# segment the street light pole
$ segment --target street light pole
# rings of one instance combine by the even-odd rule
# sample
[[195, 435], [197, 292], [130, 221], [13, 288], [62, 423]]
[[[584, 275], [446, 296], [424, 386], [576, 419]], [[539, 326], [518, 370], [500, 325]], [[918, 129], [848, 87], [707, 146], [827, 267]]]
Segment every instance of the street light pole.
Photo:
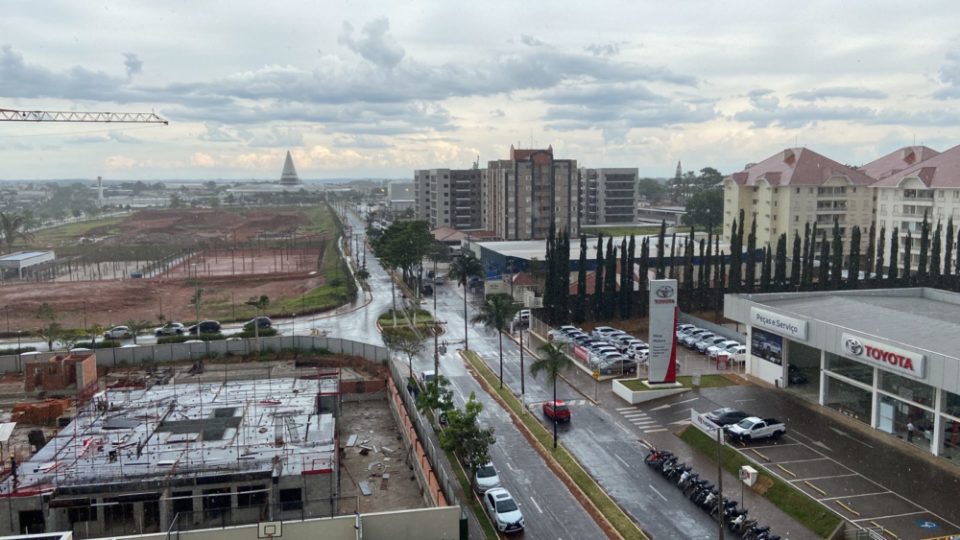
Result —
[[523, 327], [521, 326], [519, 333], [520, 358], [521, 376], [521, 400], [525, 409], [525, 402], [524, 398], [525, 390], [525, 378], [524, 361], [523, 338]]
[[[434, 376], [439, 377], [439, 350], [438, 339], [437, 316], [437, 301], [438, 291], [434, 282], [433, 287], [433, 317], [434, 321], [433, 325], [434, 343]], [[436, 257], [434, 257], [433, 264], [433, 270], [434, 280], [436, 283], [437, 267], [437, 262]]]
[[716, 429], [717, 433], [717, 446], [718, 490], [719, 494], [718, 501], [718, 510], [717, 514], [719, 535], [719, 540], [724, 540], [723, 514], [724, 506], [723, 486], [722, 477], [721, 457], [722, 441], [722, 431], [719, 427]]

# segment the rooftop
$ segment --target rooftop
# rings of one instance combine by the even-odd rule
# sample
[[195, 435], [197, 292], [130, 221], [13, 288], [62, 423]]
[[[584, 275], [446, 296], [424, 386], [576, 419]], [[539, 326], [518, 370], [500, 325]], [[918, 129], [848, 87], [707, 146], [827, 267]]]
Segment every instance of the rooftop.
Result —
[[874, 183], [875, 179], [860, 171], [842, 164], [806, 148], [787, 148], [759, 163], [748, 166], [745, 170], [733, 174], [727, 177], [739, 185], [753, 186], [762, 181], [772, 186], [803, 185], [818, 186], [833, 178], [845, 178], [853, 185], [861, 185], [866, 186]]
[[909, 347], [936, 353], [953, 358], [959, 358], [956, 335], [960, 335], [960, 294], [925, 288], [911, 288], [817, 293], [806, 292], [799, 295], [792, 293], [781, 293], [741, 295], [743, 298], [812, 320], [817, 320], [876, 337], [887, 342], [904, 344]]
[[8, 254], [9, 255], [0, 256], [0, 261], [22, 261], [31, 258], [39, 256], [44, 255], [51, 252], [45, 251], [30, 251], [26, 252], [19, 252]]
[[148, 389], [109, 390], [98, 394], [78, 411], [78, 416], [29, 460], [21, 464], [17, 485], [8, 477], [0, 486], [0, 494], [26, 494], [48, 492], [59, 486], [140, 482], [183, 476], [214, 476], [231, 473], [279, 470], [282, 476], [326, 472], [332, 469], [335, 456], [335, 421], [332, 414], [317, 412], [319, 395], [337, 393], [338, 379], [318, 379], [281, 378], [270, 380], [158, 385]]
[[919, 179], [927, 188], [960, 188], [960, 144], [945, 151], [889, 176], [875, 183], [874, 187], [898, 187], [902, 181], [912, 178]]
[[880, 180], [890, 176], [939, 154], [939, 152], [928, 147], [924, 146], [908, 146], [896, 150], [864, 165], [858, 169], [873, 178]]

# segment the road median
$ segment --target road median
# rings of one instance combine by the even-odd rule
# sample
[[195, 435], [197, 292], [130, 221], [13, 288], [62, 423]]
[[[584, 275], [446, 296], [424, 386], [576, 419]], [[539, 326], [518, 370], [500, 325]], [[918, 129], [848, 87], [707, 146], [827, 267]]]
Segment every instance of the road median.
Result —
[[513, 422], [554, 472], [605, 532], [609, 538], [629, 540], [644, 540], [648, 539], [637, 523], [630, 518], [580, 465], [568, 450], [561, 444], [556, 449], [552, 448], [552, 435], [545, 426], [532, 417], [520, 401], [507, 387], [499, 388], [498, 379], [490, 367], [473, 351], [460, 351], [474, 376], [487, 393], [494, 397], [501, 406], [510, 413]]

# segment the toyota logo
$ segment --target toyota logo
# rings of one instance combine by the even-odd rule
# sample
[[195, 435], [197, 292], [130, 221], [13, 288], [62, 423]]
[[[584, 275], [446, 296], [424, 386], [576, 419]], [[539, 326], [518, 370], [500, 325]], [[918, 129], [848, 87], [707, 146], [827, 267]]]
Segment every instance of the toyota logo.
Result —
[[844, 347], [846, 351], [855, 356], [861, 356], [864, 351], [864, 347], [862, 343], [858, 340], [853, 338], [847, 338], [844, 343]]
[[672, 297], [674, 293], [674, 289], [672, 286], [668, 286], [664, 285], [664, 286], [659, 287], [655, 290], [655, 294], [659, 297], [664, 299]]

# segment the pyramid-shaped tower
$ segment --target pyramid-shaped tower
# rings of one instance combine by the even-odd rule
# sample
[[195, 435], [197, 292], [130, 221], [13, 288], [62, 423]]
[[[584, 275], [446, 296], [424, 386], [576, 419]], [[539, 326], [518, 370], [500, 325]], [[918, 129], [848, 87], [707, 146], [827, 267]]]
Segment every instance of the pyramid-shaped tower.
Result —
[[302, 183], [299, 178], [295, 169], [290, 152], [288, 150], [280, 179], [280, 185], [299, 185]]

